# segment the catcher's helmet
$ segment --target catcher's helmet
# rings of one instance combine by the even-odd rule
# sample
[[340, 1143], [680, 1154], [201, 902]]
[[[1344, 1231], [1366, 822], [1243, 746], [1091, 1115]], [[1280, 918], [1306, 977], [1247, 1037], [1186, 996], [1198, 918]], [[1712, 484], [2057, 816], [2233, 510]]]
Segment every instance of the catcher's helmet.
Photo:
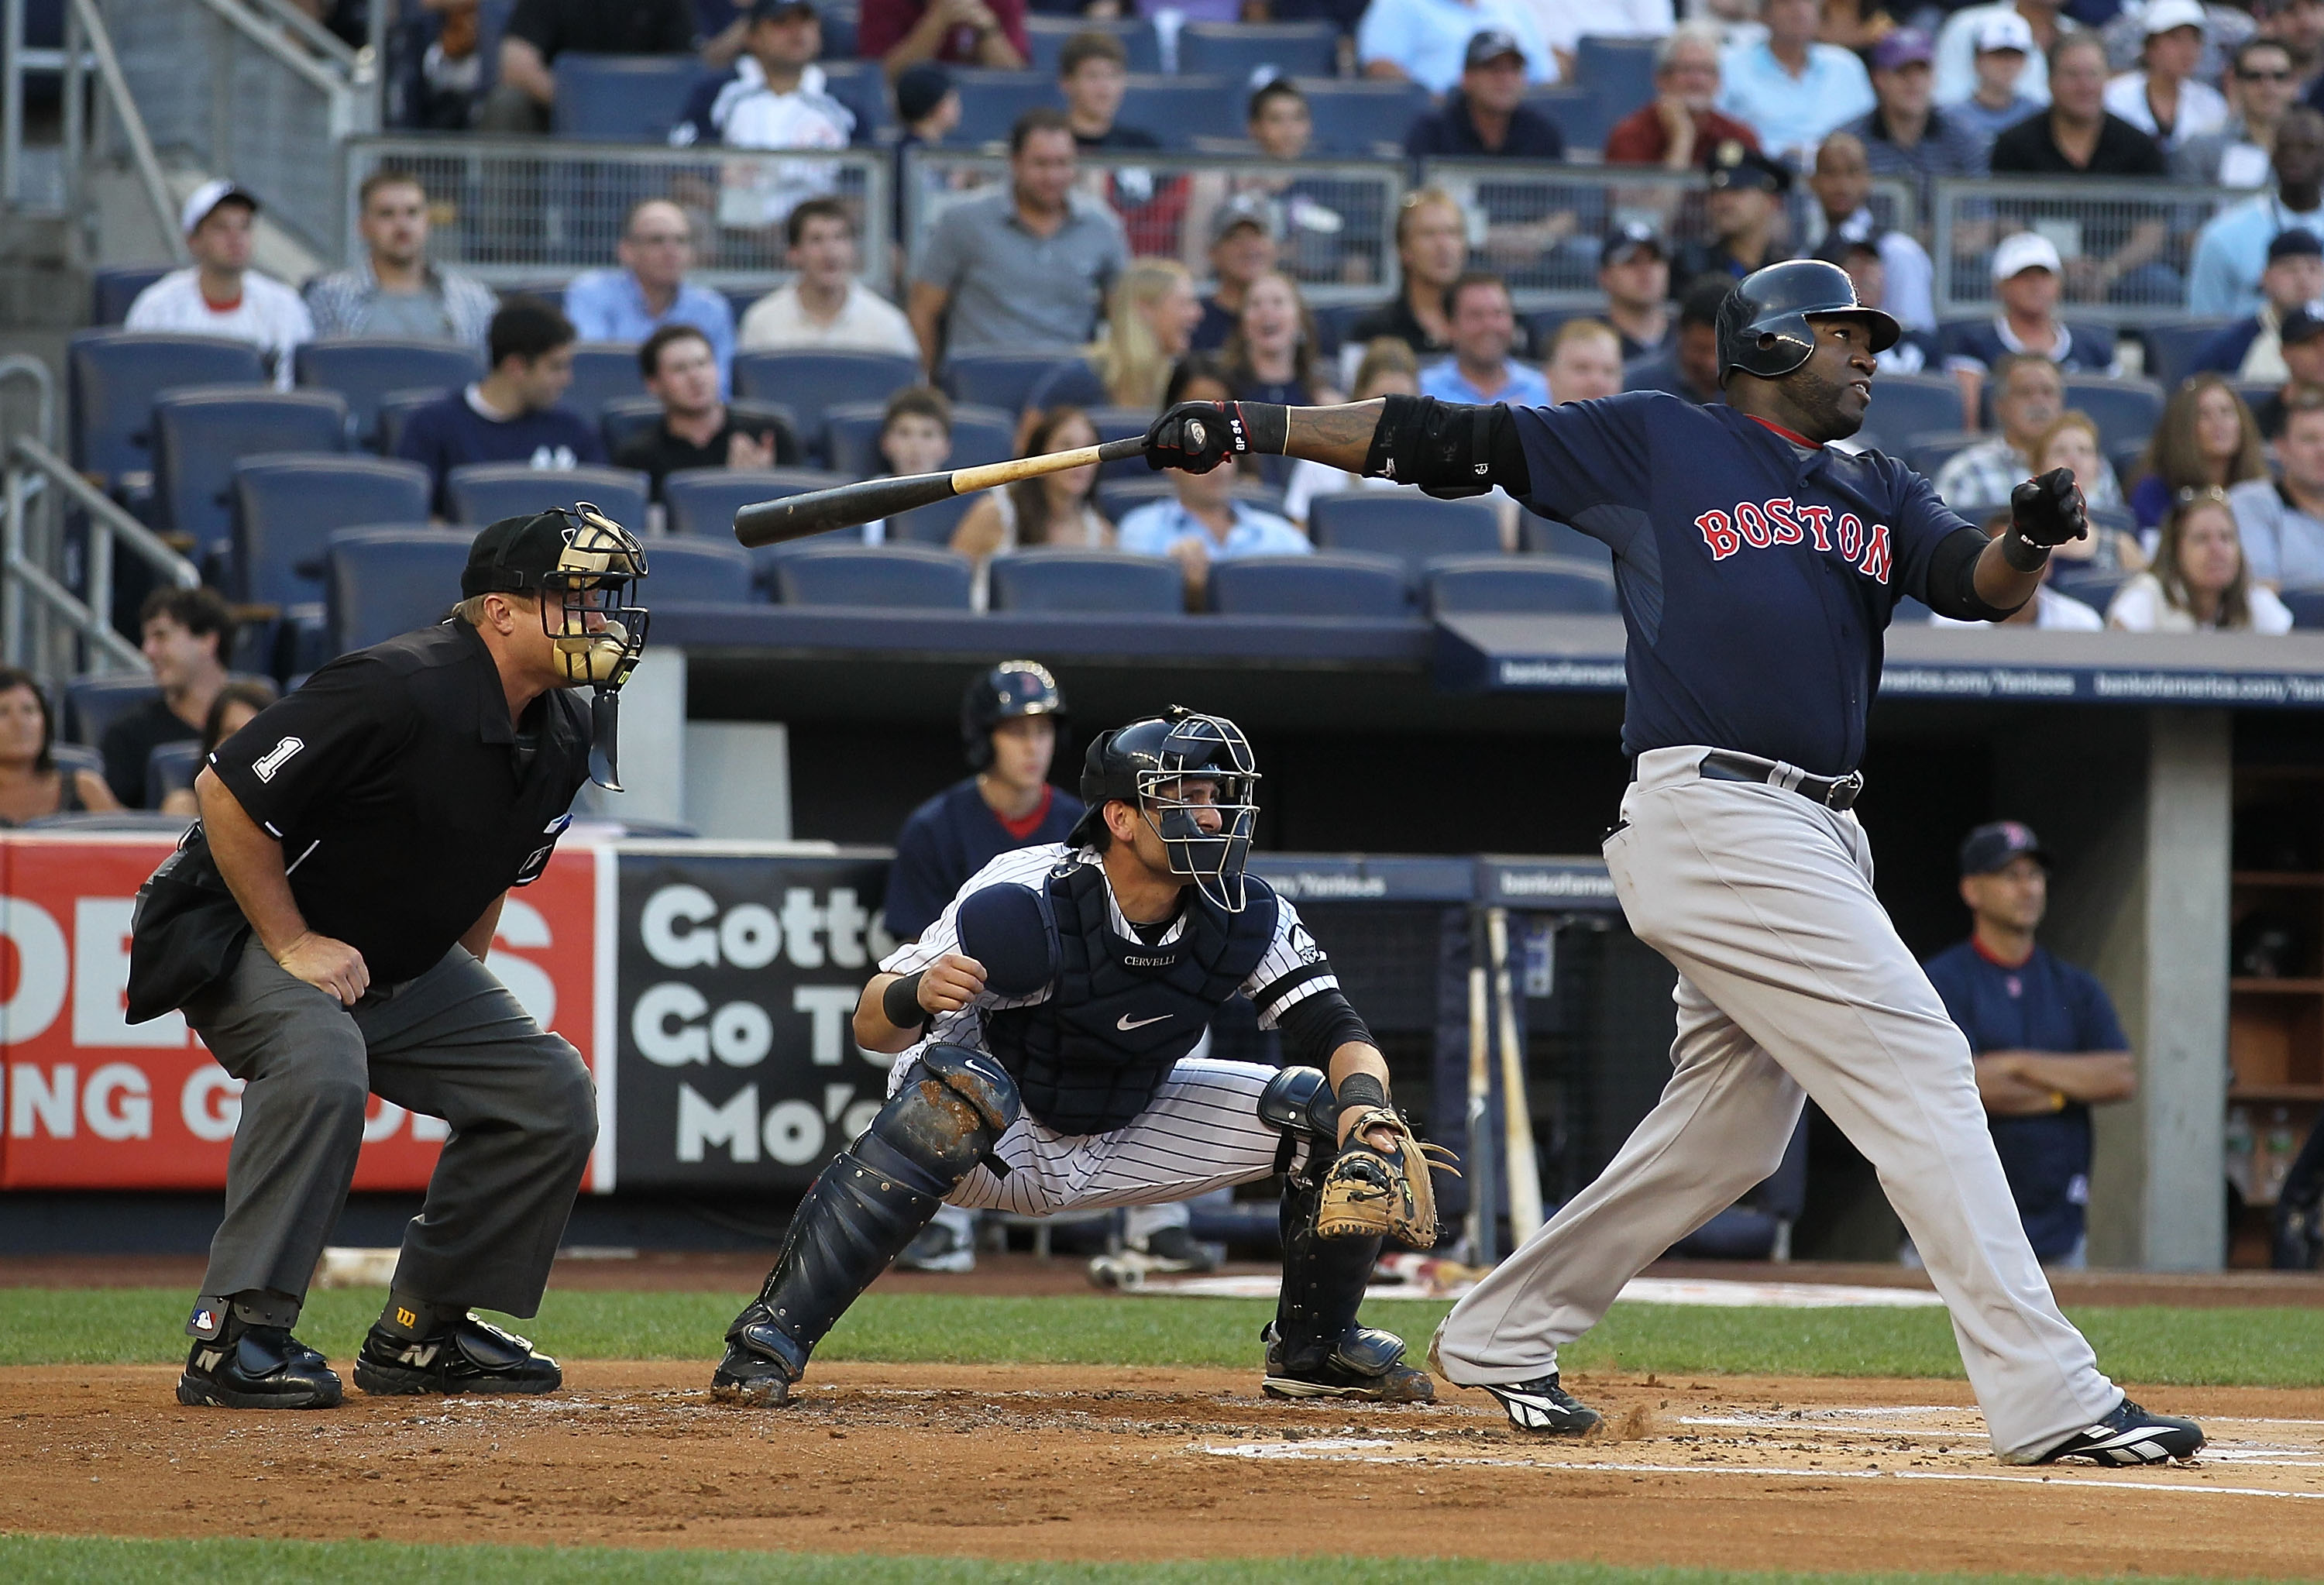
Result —
[[972, 679], [964, 695], [961, 712], [961, 730], [965, 755], [972, 770], [983, 771], [992, 761], [991, 733], [1001, 722], [1030, 716], [1048, 716], [1056, 720], [1060, 734], [1060, 749], [1066, 709], [1060, 687], [1047, 668], [1035, 660], [1015, 659], [1001, 662]]
[[1858, 319], [1869, 329], [1875, 353], [1893, 347], [1902, 335], [1898, 322], [1884, 311], [1862, 305], [1845, 270], [1825, 261], [1809, 259], [1783, 262], [1754, 272], [1731, 287], [1720, 306], [1716, 325], [1722, 384], [1733, 370], [1774, 379], [1794, 372], [1808, 361], [1814, 346], [1811, 319], [1842, 316]]
[[[1246, 902], [1244, 874], [1257, 814], [1255, 759], [1242, 732], [1231, 721], [1175, 705], [1161, 716], [1146, 718], [1095, 738], [1086, 755], [1080, 791], [1088, 809], [1067, 840], [1077, 847], [1092, 843], [1102, 827], [1107, 802], [1124, 801], [1137, 809], [1164, 844], [1173, 873], [1193, 880], [1205, 898], [1228, 912], [1240, 912]], [[1204, 809], [1216, 811], [1215, 827], [1204, 825]], [[1191, 784], [1204, 784], [1201, 796]]]

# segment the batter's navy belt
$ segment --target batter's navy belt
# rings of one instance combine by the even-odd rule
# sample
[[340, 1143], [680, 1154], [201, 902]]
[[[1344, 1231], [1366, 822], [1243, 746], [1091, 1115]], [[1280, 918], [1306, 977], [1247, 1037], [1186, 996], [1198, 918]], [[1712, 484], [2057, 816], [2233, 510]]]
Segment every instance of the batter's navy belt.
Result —
[[1847, 811], [1859, 797], [1864, 783], [1860, 771], [1852, 771], [1844, 777], [1830, 778], [1809, 774], [1793, 766], [1723, 751], [1714, 751], [1705, 755], [1699, 769], [1702, 779], [1765, 784], [1791, 791], [1833, 810]]

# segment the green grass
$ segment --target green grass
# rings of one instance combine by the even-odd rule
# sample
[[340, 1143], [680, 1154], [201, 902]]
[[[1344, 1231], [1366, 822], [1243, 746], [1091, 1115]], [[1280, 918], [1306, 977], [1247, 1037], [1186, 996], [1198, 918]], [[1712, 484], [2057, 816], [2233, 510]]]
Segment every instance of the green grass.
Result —
[[[17, 1585], [104, 1580], [108, 1585], [402, 1585], [427, 1580], [491, 1580], [495, 1585], [573, 1580], [659, 1585], [725, 1585], [779, 1580], [785, 1585], [1775, 1585], [1797, 1579], [1822, 1585], [1964, 1585], [1972, 1580], [2010, 1585], [2066, 1585], [2052, 1577], [1884, 1573], [1804, 1575], [1577, 1563], [1508, 1564], [1452, 1559], [1305, 1558], [1131, 1563], [1016, 1563], [945, 1558], [745, 1553], [733, 1552], [426, 1546], [374, 1542], [168, 1541], [62, 1538], [0, 1534], [0, 1576]], [[2141, 1575], [2142, 1585], [2194, 1585], [2193, 1581]]]
[[[1217, 1366], [1241, 1368], [1256, 1362], [1258, 1333], [1273, 1305], [1258, 1301], [1068, 1295], [1023, 1298], [872, 1295], [858, 1303], [818, 1352], [826, 1360]], [[1944, 1312], [1934, 1307], [1778, 1310], [1622, 1304], [1561, 1359], [1564, 1367], [1691, 1373], [1955, 1378], [1962, 1374]], [[2074, 1312], [2107, 1370], [2124, 1380], [2181, 1385], [2324, 1387], [2324, 1311], [2105, 1307]], [[0, 1364], [174, 1362], [183, 1358], [188, 1295], [171, 1289], [80, 1290], [0, 1288]], [[551, 1291], [539, 1318], [513, 1324], [563, 1358], [710, 1360], [743, 1295]], [[310, 1295], [300, 1335], [335, 1359], [348, 1359], [385, 1297], [381, 1289], [319, 1290]], [[1421, 1344], [1449, 1305], [1406, 1301], [1370, 1306], [1365, 1318]]]

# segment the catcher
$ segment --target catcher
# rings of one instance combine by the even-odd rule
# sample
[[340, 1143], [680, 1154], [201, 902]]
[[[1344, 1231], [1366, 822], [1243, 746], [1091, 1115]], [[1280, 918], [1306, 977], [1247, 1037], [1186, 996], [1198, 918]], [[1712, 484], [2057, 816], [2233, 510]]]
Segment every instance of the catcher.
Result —
[[[890, 954], [862, 995], [853, 1028], [863, 1049], [898, 1054], [884, 1110], [810, 1186], [760, 1295], [734, 1321], [712, 1382], [714, 1397], [758, 1405], [783, 1405], [817, 1341], [945, 1203], [1023, 1214], [1167, 1202], [1283, 1172], [1284, 1278], [1277, 1318], [1263, 1332], [1267, 1394], [1406, 1403], [1433, 1399], [1431, 1378], [1403, 1363], [1403, 1340], [1356, 1323], [1357, 1308], [1385, 1236], [1425, 1249], [1437, 1236], [1427, 1152], [1389, 1103], [1387, 1064], [1292, 905], [1244, 871], [1256, 816], [1254, 758], [1233, 722], [1176, 707], [1099, 737], [1088, 751], [1080, 788], [1088, 809], [1065, 841], [1005, 852], [972, 878], [918, 941]], [[1302, 1066], [1272, 1067], [1190, 1056], [1217, 1008], [1241, 992]]]

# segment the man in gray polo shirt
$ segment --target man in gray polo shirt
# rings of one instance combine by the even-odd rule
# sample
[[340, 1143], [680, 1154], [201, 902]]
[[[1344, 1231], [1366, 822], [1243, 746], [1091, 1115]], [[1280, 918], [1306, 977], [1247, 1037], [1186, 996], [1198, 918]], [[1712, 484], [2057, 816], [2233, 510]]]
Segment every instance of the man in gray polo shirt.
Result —
[[[2284, 400], [2283, 430], [2276, 444], [2281, 474], [2274, 479], [2256, 479], [2235, 486], [2228, 493], [2252, 580], [2273, 588], [2308, 588], [2324, 585], [2324, 394], [2300, 388]], [[2295, 309], [2289, 320], [2307, 316], [2309, 309]]]
[[927, 236], [910, 288], [908, 312], [931, 372], [947, 351], [1074, 349], [1089, 341], [1102, 309], [1104, 292], [1130, 256], [1121, 223], [1107, 207], [1074, 189], [1078, 163], [1073, 132], [1062, 111], [1039, 107], [1024, 113], [1011, 129], [1010, 191], [959, 203], [945, 212]]

